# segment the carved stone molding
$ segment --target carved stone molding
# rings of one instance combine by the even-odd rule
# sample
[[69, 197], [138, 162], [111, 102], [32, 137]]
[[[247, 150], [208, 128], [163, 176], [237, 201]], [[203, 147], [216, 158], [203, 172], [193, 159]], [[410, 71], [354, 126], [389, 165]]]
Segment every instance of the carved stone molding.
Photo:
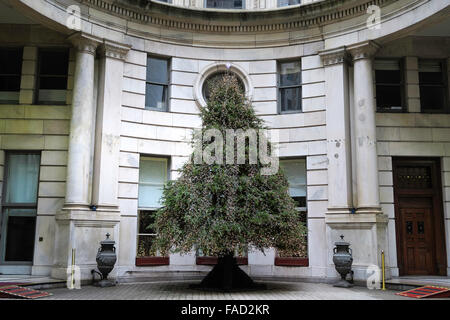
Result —
[[108, 41], [104, 41], [104, 43], [100, 46], [99, 50], [99, 54], [103, 57], [103, 56], [109, 58], [115, 59], [123, 61], [125, 60], [128, 53], [131, 48], [131, 46], [123, 45], [124, 44], [115, 43]]
[[[349, 0], [345, 0], [346, 5], [342, 4], [343, 0], [333, 0], [313, 2], [309, 4], [293, 8], [286, 8], [282, 11], [278, 10], [256, 11], [252, 12], [235, 10], [225, 11], [210, 11], [188, 9], [165, 4], [157, 1], [144, 0], [140, 1], [120, 0], [81, 0], [84, 4], [122, 17], [128, 20], [133, 20], [145, 24], [157, 25], [176, 29], [205, 32], [227, 33], [246, 32], [260, 32], [265, 33], [273, 31], [277, 32], [285, 30], [303, 28], [330, 23], [340, 20], [366, 14], [368, 7], [373, 5], [384, 6], [397, 0], [361, 0], [357, 2]], [[221, 19], [216, 18], [220, 15]]]
[[101, 40], [92, 36], [82, 33], [76, 33], [68, 38], [68, 39], [73, 45], [75, 49], [79, 52], [95, 55], [96, 51], [96, 50], [101, 43]]
[[328, 50], [326, 50], [319, 52], [319, 54], [323, 62], [324, 67], [325, 66], [329, 66], [338, 64], [342, 64], [347, 62], [350, 60], [348, 52], [346, 51], [346, 47], [339, 47], [339, 48]]
[[371, 59], [376, 53], [380, 48], [380, 45], [379, 45], [373, 41], [368, 41], [366, 42], [365, 42], [353, 45], [347, 48], [350, 53], [352, 56], [354, 61], [360, 60], [363, 59]]

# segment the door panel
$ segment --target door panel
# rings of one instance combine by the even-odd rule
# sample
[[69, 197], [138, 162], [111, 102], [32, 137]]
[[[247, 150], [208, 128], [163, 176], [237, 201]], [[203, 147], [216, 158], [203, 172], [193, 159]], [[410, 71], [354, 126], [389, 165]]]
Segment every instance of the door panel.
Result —
[[435, 274], [435, 268], [433, 262], [433, 254], [434, 250], [433, 245], [433, 239], [431, 229], [431, 216], [432, 212], [431, 208], [401, 208], [400, 211], [403, 220], [402, 224], [404, 229], [403, 247], [406, 253], [405, 260], [406, 261], [405, 270], [408, 274]]

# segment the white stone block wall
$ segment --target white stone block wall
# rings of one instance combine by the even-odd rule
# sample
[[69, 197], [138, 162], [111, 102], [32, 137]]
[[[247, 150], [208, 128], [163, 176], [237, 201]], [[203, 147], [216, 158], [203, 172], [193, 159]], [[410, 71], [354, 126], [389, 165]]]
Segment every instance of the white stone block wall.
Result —
[[[189, 143], [192, 129], [201, 126], [198, 105], [194, 95], [196, 79], [211, 65], [230, 62], [247, 75], [253, 86], [253, 103], [256, 112], [266, 123], [269, 127], [280, 131], [280, 157], [299, 157], [307, 159], [308, 198], [308, 208], [310, 219], [310, 234], [311, 268], [300, 267], [294, 272], [292, 268], [274, 267], [274, 257], [264, 257], [265, 265], [264, 269], [248, 266], [249, 272], [255, 275], [265, 274], [287, 276], [295, 274], [325, 276], [325, 232], [318, 231], [325, 228], [324, 216], [327, 206], [327, 168], [326, 153], [324, 72], [320, 56], [314, 55], [301, 57], [302, 50], [279, 51], [280, 59], [302, 59], [303, 93], [303, 113], [279, 115], [277, 101], [277, 60], [255, 60], [247, 58], [250, 54], [237, 55], [238, 50], [212, 50], [210, 58], [221, 56], [220, 60], [207, 60], [196, 58], [203, 56], [208, 49], [195, 50], [191, 48], [181, 51], [175, 46], [156, 44], [143, 51], [139, 51], [133, 48], [126, 57], [122, 109], [119, 198], [122, 219], [120, 241], [122, 248], [126, 247], [126, 252], [122, 249], [119, 261], [120, 267], [119, 275], [131, 270], [160, 270], [181, 268], [195, 270], [205, 269], [205, 266], [197, 266], [191, 256], [173, 256], [171, 266], [154, 268], [134, 266], [135, 259], [138, 201], [139, 157], [143, 155], [170, 157], [170, 179], [177, 179], [179, 175], [178, 171], [187, 160], [191, 150]], [[169, 112], [145, 110], [145, 85], [147, 54], [160, 55], [164, 52], [173, 53], [182, 52], [182, 56], [170, 56], [170, 89]], [[257, 52], [261, 57], [273, 56], [270, 50]], [[250, 252], [249, 261], [256, 259], [263, 254]], [[122, 231], [126, 224], [127, 230]], [[141, 47], [138, 42], [135, 47]]]

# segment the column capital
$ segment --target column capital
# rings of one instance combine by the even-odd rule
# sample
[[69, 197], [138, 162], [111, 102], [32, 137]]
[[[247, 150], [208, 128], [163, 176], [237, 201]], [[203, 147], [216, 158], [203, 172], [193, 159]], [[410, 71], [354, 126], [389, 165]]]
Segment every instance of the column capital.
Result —
[[100, 46], [100, 50], [99, 52], [102, 57], [105, 57], [119, 60], [123, 61], [125, 60], [128, 53], [131, 48], [131, 46], [109, 41], [108, 40], [104, 40], [102, 45]]
[[85, 34], [80, 32], [75, 34], [71, 35], [68, 39], [76, 49], [79, 52], [95, 55], [96, 50], [99, 45], [101, 44], [101, 40], [100, 39], [90, 35]]
[[345, 46], [344, 46], [336, 48], [324, 50], [320, 51], [319, 54], [323, 62], [324, 66], [336, 65], [337, 64], [342, 64], [348, 61], [349, 59], [349, 55], [347, 51]]
[[354, 61], [364, 59], [371, 59], [380, 48], [380, 45], [373, 41], [365, 41], [367, 42], [360, 43], [347, 47], [348, 50], [352, 56]]

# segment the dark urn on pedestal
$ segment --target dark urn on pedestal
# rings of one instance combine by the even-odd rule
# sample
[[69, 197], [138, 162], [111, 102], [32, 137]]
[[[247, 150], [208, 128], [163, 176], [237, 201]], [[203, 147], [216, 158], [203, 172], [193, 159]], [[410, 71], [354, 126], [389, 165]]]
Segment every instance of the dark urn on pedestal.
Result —
[[337, 272], [341, 275], [341, 279], [333, 286], [337, 287], [341, 287], [348, 288], [354, 286], [346, 280], [346, 276], [351, 272], [352, 262], [353, 264], [352, 250], [348, 247], [351, 245], [347, 242], [343, 241], [344, 237], [342, 234], [341, 236], [342, 241], [335, 242], [336, 247], [334, 249], [333, 261], [335, 265]]
[[106, 287], [115, 286], [115, 281], [107, 279], [108, 275], [114, 268], [114, 266], [117, 260], [116, 250], [115, 246], [115, 241], [109, 239], [110, 235], [109, 232], [106, 236], [106, 240], [100, 242], [101, 246], [98, 251], [96, 258], [98, 270], [101, 271], [95, 273], [100, 273], [102, 278], [100, 282], [95, 282], [94, 285], [102, 287]]

